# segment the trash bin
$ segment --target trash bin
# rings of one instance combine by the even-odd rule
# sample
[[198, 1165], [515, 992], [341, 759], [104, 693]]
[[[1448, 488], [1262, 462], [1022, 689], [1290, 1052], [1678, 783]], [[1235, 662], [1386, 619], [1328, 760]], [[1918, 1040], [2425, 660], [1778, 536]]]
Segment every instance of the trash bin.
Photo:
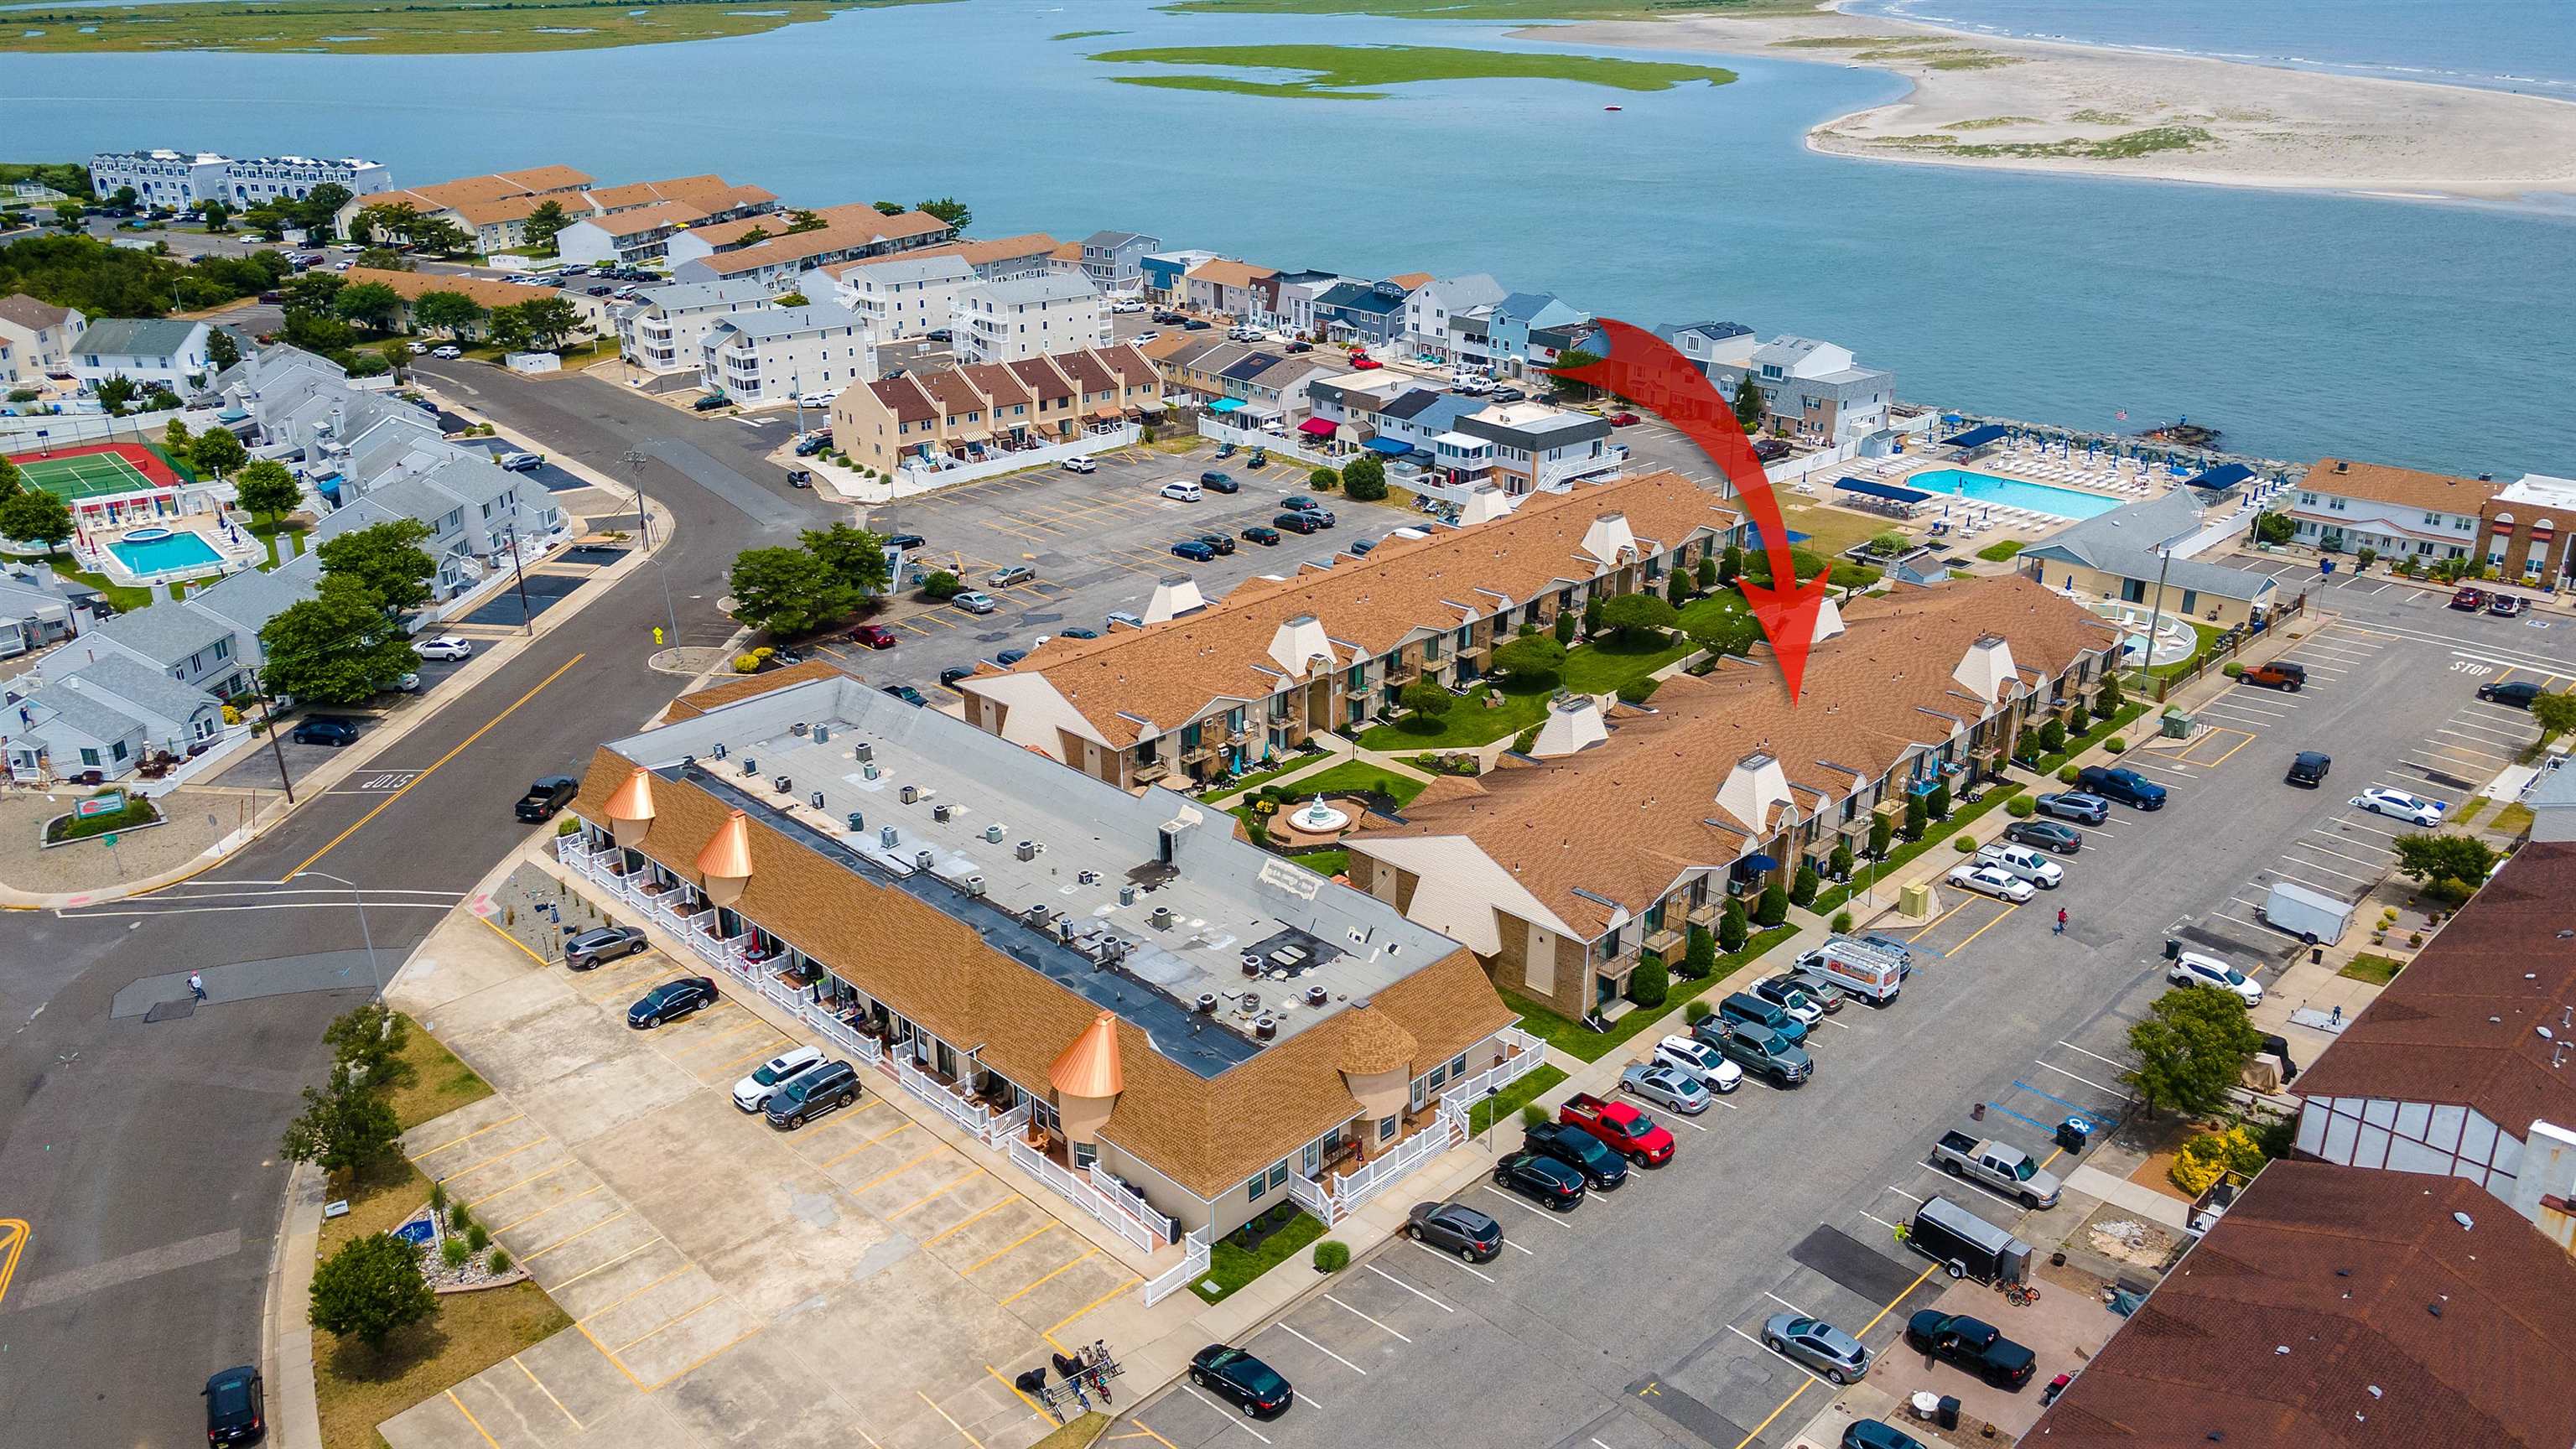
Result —
[[1935, 1413], [1935, 1424], [1941, 1429], [1954, 1430], [1959, 1427], [1961, 1401], [1954, 1396], [1944, 1396], [1939, 1400]]
[[2067, 1117], [2057, 1126], [2054, 1136], [2056, 1144], [2071, 1154], [2081, 1154], [2089, 1145], [2090, 1123], [2081, 1117]]
[[2169, 937], [2164, 940], [2164, 959], [2168, 961], [2178, 961], [2181, 951], [2181, 944], [2178, 939]]

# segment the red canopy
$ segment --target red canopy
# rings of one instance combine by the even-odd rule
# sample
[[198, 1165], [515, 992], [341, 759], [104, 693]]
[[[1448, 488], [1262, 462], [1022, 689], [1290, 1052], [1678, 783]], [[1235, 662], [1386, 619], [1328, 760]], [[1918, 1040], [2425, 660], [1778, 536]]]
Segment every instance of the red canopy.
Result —
[[1312, 436], [1323, 437], [1332, 435], [1338, 427], [1333, 421], [1315, 417], [1310, 417], [1299, 424], [1299, 431]]

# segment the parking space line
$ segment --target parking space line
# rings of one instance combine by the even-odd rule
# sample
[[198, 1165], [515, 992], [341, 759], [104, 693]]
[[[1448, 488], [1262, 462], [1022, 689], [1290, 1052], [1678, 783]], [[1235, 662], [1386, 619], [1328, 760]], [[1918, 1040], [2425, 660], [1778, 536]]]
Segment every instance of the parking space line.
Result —
[[1047, 1282], [1099, 1254], [1100, 1250], [1097, 1246], [1087, 1246], [1084, 1252], [1043, 1276], [1006, 1298], [999, 1300], [999, 1306], [1006, 1306], [1033, 1291]]
[[1898, 1225], [1891, 1223], [1864, 1210], [1858, 1210], [1862, 1216], [1870, 1221], [1888, 1229], [1893, 1233], [1899, 1230]]
[[468, 1208], [477, 1207], [519, 1187], [546, 1177], [576, 1163], [577, 1159], [567, 1154], [564, 1160], [514, 1181], [501, 1188], [463, 1202]]
[[1020, 1246], [1059, 1226], [1056, 1221], [1050, 1220], [1035, 1230], [1017, 1239], [960, 1272], [961, 1277], [970, 1274], [986, 1266]]
[[2106, 1086], [2042, 1059], [2034, 1059], [2035, 1064], [2073, 1079], [2097, 1090], [2107, 1092], [2121, 1097], [2125, 1100], [2127, 1094], [2119, 1088]]
[[448, 1181], [479, 1170], [536, 1147], [548, 1144], [552, 1139], [546, 1136], [542, 1136], [520, 1146], [478, 1161], [466, 1167], [455, 1169], [437, 1176], [434, 1181]]
[[542, 1208], [504, 1226], [490, 1229], [495, 1237], [501, 1233], [518, 1227], [560, 1207], [579, 1200], [599, 1191], [604, 1187], [602, 1183]]
[[1360, 1375], [1368, 1377], [1368, 1371], [1301, 1332], [1292, 1325], [1283, 1320], [1270, 1325], [1286, 1332]]
[[1962, 901], [1908, 938], [1909, 944], [1919, 940], [1975, 901], [1986, 898], [1970, 894], [1968, 898]]
[[2232, 923], [2257, 929], [2264, 929], [2263, 923], [2235, 916], [2222, 912], [2213, 912], [2213, 918], [2228, 921]]
[[[1126, 1279], [1113, 1288], [1069, 1314], [1041, 1334], [1051, 1343], [1055, 1343], [1053, 1335], [1058, 1330], [1068, 1326], [1132, 1288], [1141, 1286], [1144, 1280], [1141, 1276], [1130, 1274]], [[1059, 1351], [1064, 1347], [1057, 1344]]]
[[821, 1166], [827, 1168], [875, 1144], [916, 1126], [910, 1119], [906, 1119], [893, 1128], [872, 1138], [825, 1161]]
[[715, 1069], [720, 1072], [741, 1064], [761, 1057], [766, 1053], [771, 1053], [772, 1046], [785, 1043], [789, 1040], [783, 1036], [777, 1038], [772, 1042], [766, 1042], [748, 1052], [722, 1063], [716, 1064]]
[[1016, 1202], [1026, 1201], [1019, 1195], [1014, 1193], [921, 1242], [926, 1247], [952, 1236], [984, 1218]]
[[692, 1316], [724, 1298], [724, 1294], [719, 1290], [690, 1309], [666, 1319], [654, 1328], [620, 1346], [617, 1351], [621, 1353]]
[[854, 1196], [883, 1183], [936, 1155], [942, 1148], [937, 1143], [915, 1157], [856, 1188], [847, 1190]]
[[1193, 1387], [1185, 1383], [1179, 1386], [1184, 1393], [1223, 1416], [1229, 1424], [1244, 1431], [1263, 1444], [1268, 1444], [1272, 1441], [1242, 1421], [1242, 1416], [1229, 1413], [1201, 1394]]
[[[2292, 873], [2276, 864], [2271, 873], [2291, 882], [2296, 883], [2331, 894], [2337, 894], [2337, 888], [2328, 884], [2307, 879]], [[2304, 862], [2297, 862], [2302, 868], [2325, 874], [2341, 874]]]
[[1401, 1279], [1389, 1274], [1372, 1263], [1363, 1265], [1372, 1273], [1423, 1299], [1446, 1312], [1455, 1313], [1455, 1308], [1444, 1303]]
[[502, 1449], [498, 1442], [464, 1404], [451, 1387], [444, 1391], [450, 1402], [491, 1449]]
[[1409, 1344], [1413, 1342], [1408, 1336], [1327, 1292], [1321, 1296], [1335, 1305]]
[[622, 1208], [618, 1212], [543, 1248], [521, 1255], [523, 1263], [545, 1253], [550, 1252], [587, 1234], [629, 1215], [632, 1208]]
[[561, 1401], [521, 1360], [520, 1354], [513, 1354], [509, 1361], [519, 1367], [530, 1383], [540, 1391], [564, 1416], [577, 1432], [584, 1432], [584, 1426]]
[[1483, 1184], [1482, 1189], [1548, 1221], [1554, 1222], [1559, 1229], [1566, 1229], [1567, 1225], [1561, 1222], [1555, 1222], [1555, 1215], [1550, 1211], [1522, 1201], [1518, 1198], [1489, 1184]]
[[558, 1292], [581, 1280], [622, 1263], [665, 1240], [656, 1232], [644, 1242], [629, 1250], [592, 1268], [579, 1273], [557, 1285], [553, 1291]]
[[1768, 1345], [1734, 1325], [1730, 1324], [1728, 1330], [1762, 1350], [1765, 1355], [1777, 1359], [1803, 1374], [1812, 1381], [1831, 1390], [1833, 1386], [1807, 1368], [1773, 1349]]
[[2055, 1044], [2114, 1067], [2125, 1067], [2125, 1064], [2061, 1039]]
[[458, 1145], [484, 1133], [523, 1119], [524, 1113], [515, 1113], [447, 1142], [423, 1149], [412, 1155], [415, 1162], [430, 1155]]
[[1489, 1283], [1496, 1283], [1496, 1280], [1462, 1259], [1453, 1259], [1421, 1242], [1413, 1241], [1411, 1246], [1430, 1254], [1470, 1273]]
[[1981, 935], [2021, 908], [2018, 904], [2008, 906], [1993, 919], [1979, 928], [1957, 946], [1950, 949], [1952, 953], [1962, 951]]
[[[2298, 865], [2302, 868], [2335, 875], [2342, 879], [2367, 884], [2375, 882], [2379, 878], [2375, 875], [2368, 876], [2356, 875], [2329, 868], [2309, 861], [2294, 861], [2285, 855], [2282, 859]], [[2299, 844], [2294, 842], [2294, 849]]]
[[945, 1185], [904, 1206], [882, 1215], [889, 1222], [919, 1208], [954, 1190], [984, 1173], [982, 1167], [970, 1167], [969, 1171]]
[[986, 1364], [987, 1372], [997, 1381], [1009, 1388], [1031, 1411], [1033, 1415], [1044, 1416], [1044, 1410], [1040, 1403], [1025, 1392], [991, 1365]]
[[1769, 1298], [1791, 1312], [1793, 1315], [1806, 1316], [1799, 1306], [1765, 1290], [1761, 1296]]
[[634, 1290], [577, 1321], [584, 1323], [599, 1317], [645, 1292], [684, 1274], [696, 1266], [691, 1262]]
[[974, 1449], [984, 1449], [982, 1442], [978, 1440], [924, 1392], [916, 1388], [915, 1394], [967, 1442]]
[[2223, 765], [2238, 752], [2255, 741], [2256, 737], [2253, 733], [2241, 731], [2227, 731], [2230, 732], [2245, 733], [2245, 739], [2214, 761], [2208, 762], [2208, 767], [2213, 769]]
[[649, 1393], [647, 1386], [612, 1352], [592, 1334], [585, 1324], [576, 1319], [574, 1326], [602, 1357], [613, 1364], [639, 1392]]
[[1906, 1198], [1920, 1206], [1926, 1199], [1891, 1185], [1887, 1185], [1886, 1190]]

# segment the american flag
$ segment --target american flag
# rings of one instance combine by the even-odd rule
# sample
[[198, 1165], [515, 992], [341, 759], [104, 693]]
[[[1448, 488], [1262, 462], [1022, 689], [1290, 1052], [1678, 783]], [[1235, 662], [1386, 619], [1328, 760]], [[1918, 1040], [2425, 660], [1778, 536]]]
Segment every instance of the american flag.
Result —
[[2129, 415], [2125, 409], [2115, 411], [2115, 420], [2126, 421]]

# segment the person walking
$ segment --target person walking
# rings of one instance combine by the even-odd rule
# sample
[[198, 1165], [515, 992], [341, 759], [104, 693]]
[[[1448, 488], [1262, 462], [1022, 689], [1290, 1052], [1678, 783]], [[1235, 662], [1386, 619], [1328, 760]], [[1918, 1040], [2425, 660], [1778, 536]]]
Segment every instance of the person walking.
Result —
[[2068, 920], [2068, 913], [2062, 906], [2057, 912], [2054, 925], [2053, 934], [2062, 936], [2065, 932]]
[[201, 976], [198, 972], [192, 970], [188, 977], [187, 982], [194, 1002], [206, 1002], [208, 998]]

